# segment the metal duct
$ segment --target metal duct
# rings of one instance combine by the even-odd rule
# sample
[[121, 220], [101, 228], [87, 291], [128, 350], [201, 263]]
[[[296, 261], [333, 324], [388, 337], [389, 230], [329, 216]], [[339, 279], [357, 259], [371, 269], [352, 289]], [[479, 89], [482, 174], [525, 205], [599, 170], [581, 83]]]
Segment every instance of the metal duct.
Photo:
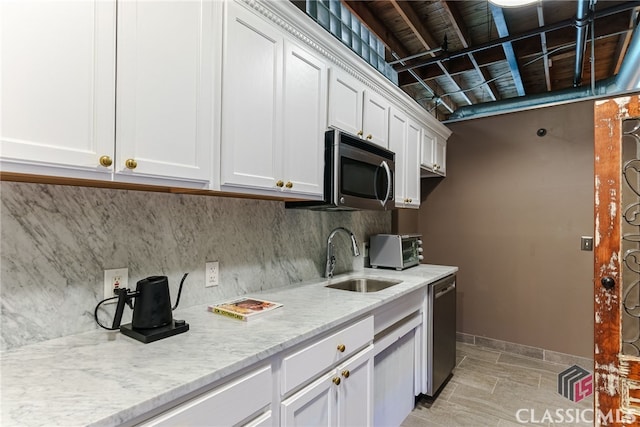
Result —
[[576, 23], [575, 21], [576, 29], [576, 43], [575, 56], [574, 77], [573, 86], [575, 87], [580, 86], [582, 79], [582, 73], [584, 62], [584, 56], [588, 26], [589, 22], [587, 18], [588, 14], [590, 0], [577, 1]]
[[596, 82], [593, 88], [589, 87], [576, 87], [563, 90], [507, 99], [499, 101], [482, 103], [458, 108], [444, 123], [462, 120], [531, 109], [544, 106], [548, 106], [583, 100], [600, 98], [622, 94], [634, 90], [640, 89], [640, 27], [637, 25], [620, 68], [619, 72], [616, 76]]
[[621, 65], [615, 81], [616, 89], [621, 92], [640, 89], [640, 26], [636, 26], [623, 61]]

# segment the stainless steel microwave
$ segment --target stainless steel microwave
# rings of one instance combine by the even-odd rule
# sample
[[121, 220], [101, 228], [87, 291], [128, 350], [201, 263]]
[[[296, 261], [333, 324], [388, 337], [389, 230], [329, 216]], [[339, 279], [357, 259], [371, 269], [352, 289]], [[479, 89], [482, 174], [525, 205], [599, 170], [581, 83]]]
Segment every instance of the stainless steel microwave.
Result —
[[324, 201], [306, 201], [286, 202], [285, 207], [290, 208], [304, 208], [318, 210], [387, 210], [395, 208], [394, 194], [395, 154], [387, 149], [357, 137], [335, 129], [330, 129], [325, 134], [324, 171]]

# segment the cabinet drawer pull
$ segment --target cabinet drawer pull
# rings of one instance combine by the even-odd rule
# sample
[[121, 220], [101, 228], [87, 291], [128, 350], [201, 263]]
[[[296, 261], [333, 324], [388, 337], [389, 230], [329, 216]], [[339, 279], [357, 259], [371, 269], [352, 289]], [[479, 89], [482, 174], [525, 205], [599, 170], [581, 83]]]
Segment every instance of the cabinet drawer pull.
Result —
[[332, 381], [335, 385], [339, 385], [341, 383], [341, 379], [338, 377], [334, 377], [332, 380]]
[[343, 377], [348, 378], [350, 375], [350, 371], [348, 370], [343, 370], [345, 371], [341, 371], [343, 372], [341, 373]]
[[290, 189], [293, 187], [293, 183], [290, 181], [288, 181], [285, 186]]
[[112, 159], [108, 156], [104, 155], [99, 158], [99, 162], [101, 166], [107, 167], [111, 166], [113, 162], [112, 163]]
[[276, 186], [282, 188], [284, 186], [284, 182], [282, 180], [278, 180], [276, 183]]
[[127, 168], [132, 170], [135, 169], [137, 166], [137, 162], [133, 159], [127, 159], [125, 162], [126, 169]]
[[346, 346], [344, 344], [340, 344], [337, 346], [337, 350], [340, 352], [344, 352], [346, 350]]
[[364, 135], [363, 134], [363, 131], [361, 130], [359, 131], [358, 131], [357, 135], [360, 136]]
[[370, 134], [368, 134], [366, 138], [367, 140], [371, 140], [372, 139], [372, 135]]

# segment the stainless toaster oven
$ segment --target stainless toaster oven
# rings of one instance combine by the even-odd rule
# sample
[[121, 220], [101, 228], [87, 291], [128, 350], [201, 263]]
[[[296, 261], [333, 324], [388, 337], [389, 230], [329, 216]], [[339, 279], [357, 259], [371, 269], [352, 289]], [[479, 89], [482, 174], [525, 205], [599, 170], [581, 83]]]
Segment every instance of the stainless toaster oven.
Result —
[[371, 267], [376, 267], [393, 268], [397, 270], [402, 270], [419, 264], [423, 258], [422, 253], [422, 244], [421, 235], [417, 234], [406, 235], [388, 234], [378, 234], [370, 237], [369, 259]]

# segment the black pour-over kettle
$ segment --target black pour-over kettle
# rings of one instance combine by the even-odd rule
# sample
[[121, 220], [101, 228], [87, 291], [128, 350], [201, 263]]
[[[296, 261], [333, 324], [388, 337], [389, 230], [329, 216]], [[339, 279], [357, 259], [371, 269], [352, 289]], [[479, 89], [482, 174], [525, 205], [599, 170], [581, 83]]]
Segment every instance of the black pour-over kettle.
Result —
[[[144, 343], [148, 343], [185, 332], [189, 330], [189, 325], [183, 320], [173, 319], [172, 312], [178, 306], [183, 284], [189, 273], [185, 273], [180, 284], [175, 306], [171, 307], [168, 280], [166, 276], [151, 276], [137, 282], [136, 289], [133, 293], [128, 289], [123, 289], [119, 291], [116, 311], [111, 329], [115, 330], [119, 328], [121, 333]], [[125, 304], [132, 306], [131, 302], [134, 298], [132, 323], [120, 325]]]

